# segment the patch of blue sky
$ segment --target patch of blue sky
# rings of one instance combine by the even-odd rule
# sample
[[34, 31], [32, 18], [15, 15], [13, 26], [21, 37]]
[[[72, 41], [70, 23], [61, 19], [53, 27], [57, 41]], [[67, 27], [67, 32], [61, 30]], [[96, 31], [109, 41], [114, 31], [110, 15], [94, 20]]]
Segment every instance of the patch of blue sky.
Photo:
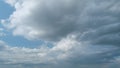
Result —
[[15, 47], [21, 47], [34, 48], [40, 47], [40, 45], [41, 45], [45, 42], [38, 40], [31, 40], [33, 41], [28, 40], [23, 37], [19, 36], [13, 36], [11, 33], [7, 32], [6, 34], [8, 35], [0, 37], [0, 40], [4, 41], [9, 45]]
[[5, 19], [9, 17], [11, 13], [12, 14], [14, 10], [14, 8], [9, 5], [2, 0], [0, 0], [0, 19]]

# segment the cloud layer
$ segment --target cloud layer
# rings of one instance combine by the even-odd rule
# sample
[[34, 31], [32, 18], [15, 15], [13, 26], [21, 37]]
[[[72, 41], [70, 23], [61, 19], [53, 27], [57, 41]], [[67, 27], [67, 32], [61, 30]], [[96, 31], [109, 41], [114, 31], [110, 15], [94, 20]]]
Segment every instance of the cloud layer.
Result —
[[58, 42], [60, 43], [54, 44], [57, 45], [52, 48], [41, 46], [43, 47], [31, 49], [29, 48], [11, 47], [7, 45], [6, 44], [5, 42], [1, 41], [0, 42], [0, 66], [2, 66], [4, 68], [12, 67], [13, 68], [17, 68], [15, 67], [22, 68], [55, 68], [62, 68], [60, 67], [67, 68], [74, 68], [72, 67], [78, 68], [82, 67], [83, 68], [97, 68], [95, 67], [110, 68], [108, 67], [112, 66], [114, 67], [113, 63], [119, 66], [118, 63], [120, 63], [119, 60], [119, 55], [120, 51], [119, 48], [112, 46], [96, 46], [88, 45], [84, 43], [80, 43], [76, 41], [73, 37], [68, 37]]
[[119, 53], [120, 53], [119, 49], [120, 41], [119, 43], [120, 37], [120, 21], [119, 17], [120, 12], [119, 7], [119, 0], [67, 0], [49, 0], [51, 1], [45, 0], [6, 0], [6, 3], [10, 4], [12, 6], [16, 9], [7, 20], [2, 20], [2, 24], [9, 29], [12, 29], [14, 35], [19, 35], [24, 37], [30, 40], [38, 39], [46, 41], [50, 41], [55, 42], [53, 48], [45, 47], [38, 48], [36, 49], [22, 48], [5, 46], [1, 44], [2, 45], [0, 50], [2, 51], [0, 55], [3, 57], [1, 58], [0, 58], [3, 63], [4, 60], [4, 64], [13, 64], [13, 66], [23, 66], [22, 68], [31, 66], [33, 68], [54, 68], [58, 67], [63, 68], [72, 68], [76, 66], [75, 68], [81, 68], [79, 67], [86, 68], [94, 68], [98, 67], [103, 68], [114, 68], [114, 67], [119, 68], [120, 66], [117, 64], [120, 63]]

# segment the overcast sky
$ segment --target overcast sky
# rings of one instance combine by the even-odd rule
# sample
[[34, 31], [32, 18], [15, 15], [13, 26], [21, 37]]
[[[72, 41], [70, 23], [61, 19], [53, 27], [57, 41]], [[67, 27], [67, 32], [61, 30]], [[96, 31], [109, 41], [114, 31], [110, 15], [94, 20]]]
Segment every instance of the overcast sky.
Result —
[[120, 14], [120, 1], [118, 0], [0, 0], [0, 67], [3, 68], [120, 68]]

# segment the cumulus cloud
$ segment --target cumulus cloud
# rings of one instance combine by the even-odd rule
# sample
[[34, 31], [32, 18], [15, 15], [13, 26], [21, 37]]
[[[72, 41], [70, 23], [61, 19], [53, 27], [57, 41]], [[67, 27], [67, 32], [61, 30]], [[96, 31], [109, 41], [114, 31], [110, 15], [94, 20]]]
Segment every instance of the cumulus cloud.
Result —
[[[34, 68], [38, 68], [43, 65], [43, 68], [54, 68], [58, 67], [63, 68], [73, 68], [73, 66], [76, 66], [76, 68], [80, 68], [82, 65], [82, 68], [94, 68], [98, 67], [103, 68], [107, 68], [114, 67], [114, 65], [118, 66], [118, 68], [119, 68], [119, 64], [117, 64], [119, 61], [119, 56], [120, 50], [119, 52], [119, 47], [120, 41], [119, 43], [120, 37], [120, 24], [119, 13], [120, 15], [119, 5], [120, 5], [118, 0], [49, 0], [51, 1], [45, 0], [5, 0], [5, 1], [16, 9], [10, 16], [8, 19], [4, 20], [1, 21], [3, 25], [9, 29], [13, 29], [13, 35], [19, 35], [31, 40], [35, 39], [39, 39], [47, 41], [51, 41], [55, 42], [53, 48], [46, 47], [35, 49], [24, 48], [12, 47], [8, 47], [8, 51], [3, 49], [5, 48], [2, 46], [3, 51], [1, 52], [2, 59], [4, 59], [5, 63], [10, 64], [19, 64], [23, 66], [25, 66], [29, 68], [30, 65], [33, 65], [31, 67], [35, 65], [37, 67], [32, 67]], [[2, 54], [5, 50], [5, 52], [2, 56]], [[6, 56], [10, 56], [9, 58]], [[10, 60], [6, 60], [6, 58], [8, 59]]]

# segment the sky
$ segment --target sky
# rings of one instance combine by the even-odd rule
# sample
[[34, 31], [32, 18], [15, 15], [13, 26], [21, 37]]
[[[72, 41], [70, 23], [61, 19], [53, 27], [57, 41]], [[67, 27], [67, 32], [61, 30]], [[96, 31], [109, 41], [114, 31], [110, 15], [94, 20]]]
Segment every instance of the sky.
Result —
[[120, 68], [120, 35], [120, 2], [119, 0], [48, 0], [0, 0], [0, 67], [3, 68]]

